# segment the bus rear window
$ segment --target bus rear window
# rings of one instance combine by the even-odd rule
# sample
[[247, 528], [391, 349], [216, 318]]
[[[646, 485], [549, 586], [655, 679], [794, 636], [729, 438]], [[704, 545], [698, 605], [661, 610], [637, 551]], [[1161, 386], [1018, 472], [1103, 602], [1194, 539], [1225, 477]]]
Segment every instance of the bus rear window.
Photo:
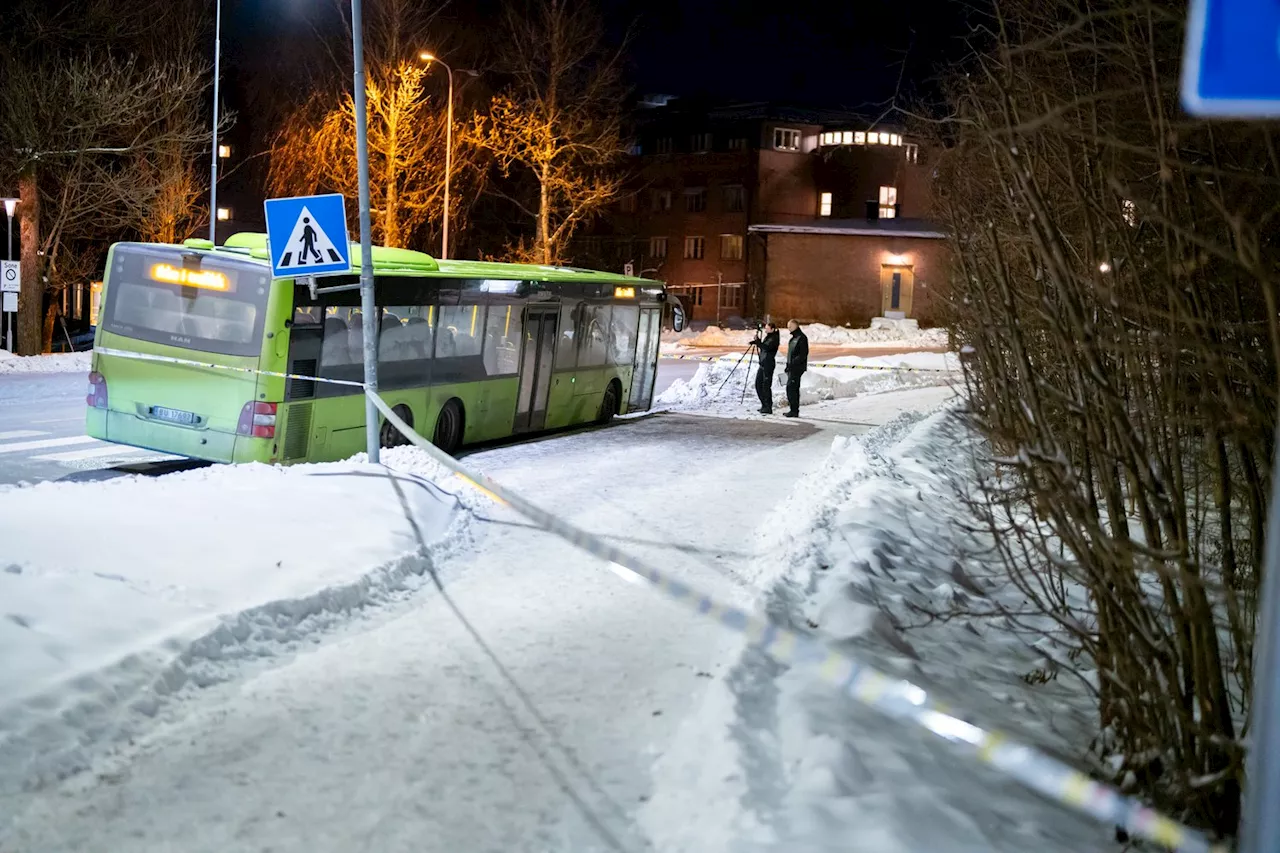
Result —
[[208, 255], [118, 246], [106, 285], [105, 330], [132, 338], [207, 352], [231, 355], [259, 355], [271, 278], [263, 269], [211, 259]]

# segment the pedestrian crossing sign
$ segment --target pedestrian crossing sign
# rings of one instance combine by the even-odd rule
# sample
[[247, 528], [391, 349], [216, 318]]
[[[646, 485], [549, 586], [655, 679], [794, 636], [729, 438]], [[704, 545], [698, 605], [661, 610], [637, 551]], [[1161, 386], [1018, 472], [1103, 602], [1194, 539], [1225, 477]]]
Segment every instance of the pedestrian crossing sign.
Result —
[[340, 193], [314, 196], [271, 199], [265, 201], [264, 207], [273, 277], [278, 278], [342, 274], [351, 272], [351, 256], [345, 214], [345, 199]]

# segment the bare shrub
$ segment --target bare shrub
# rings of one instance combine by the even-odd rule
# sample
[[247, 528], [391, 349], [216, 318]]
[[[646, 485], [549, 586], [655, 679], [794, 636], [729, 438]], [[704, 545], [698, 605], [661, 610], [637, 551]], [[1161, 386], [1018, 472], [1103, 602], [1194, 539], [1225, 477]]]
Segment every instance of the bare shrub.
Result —
[[1093, 661], [1102, 751], [1112, 758], [1118, 782], [1195, 822], [1230, 834], [1238, 823], [1255, 624], [1276, 416], [1277, 324], [1277, 248], [1272, 225], [1280, 200], [1280, 165], [1270, 125], [1211, 124], [1182, 115], [1176, 100], [1185, 7], [1181, 0], [1104, 0], [1083, 6], [1071, 0], [998, 0], [990, 26], [975, 37], [974, 62], [951, 83], [950, 147], [939, 167], [939, 201], [954, 235], [953, 335], [964, 349], [971, 408], [1000, 458], [980, 502], [1011, 579], [1065, 630], [1071, 653]]

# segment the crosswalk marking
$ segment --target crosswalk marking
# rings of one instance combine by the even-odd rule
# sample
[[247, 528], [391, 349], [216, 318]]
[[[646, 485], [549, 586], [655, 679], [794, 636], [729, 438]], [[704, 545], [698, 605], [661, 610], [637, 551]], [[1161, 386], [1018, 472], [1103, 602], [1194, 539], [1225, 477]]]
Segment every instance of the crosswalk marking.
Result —
[[47, 432], [28, 430], [11, 430], [9, 431], [0, 432], [0, 441], [34, 437], [48, 434]]
[[48, 448], [59, 447], [96, 442], [97, 440], [88, 436], [82, 435], [68, 437], [44, 439], [33, 441], [24, 441], [0, 445], [0, 454], [37, 450], [42, 450]]
[[150, 452], [143, 448], [131, 447], [109, 444], [104, 444], [104, 446], [58, 453], [33, 456], [32, 459], [42, 461], [71, 462], [97, 458], [121, 457]]

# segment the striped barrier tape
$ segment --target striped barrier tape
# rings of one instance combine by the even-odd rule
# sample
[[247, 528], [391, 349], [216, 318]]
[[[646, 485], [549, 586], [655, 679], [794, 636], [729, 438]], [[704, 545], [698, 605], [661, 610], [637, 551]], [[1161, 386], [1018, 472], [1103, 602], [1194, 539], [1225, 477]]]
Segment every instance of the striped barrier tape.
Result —
[[[864, 370], [942, 373], [952, 373], [957, 371], [947, 368], [928, 368], [901, 366], [867, 365], [855, 365], [826, 362], [808, 363], [807, 368], [830, 368]], [[715, 362], [729, 360], [733, 356], [699, 356], [672, 354], [661, 354], [659, 358], [677, 360], [689, 360], [705, 362]]]
[[[627, 554], [596, 535], [583, 531], [455, 460], [410, 428], [375, 391], [364, 390], [377, 409], [404, 437], [464, 482], [498, 503], [511, 507], [547, 532], [604, 561], [611, 570], [629, 583], [648, 584], [683, 606], [745, 636], [776, 661], [785, 665], [812, 665], [823, 681], [890, 718], [914, 723], [953, 744], [970, 750], [976, 758], [1042, 795], [1088, 815], [1105, 824], [1123, 827], [1132, 835], [1152, 841], [1178, 853], [1230, 853], [1227, 844], [1214, 844], [1206, 837], [1031, 746], [1020, 743], [998, 731], [984, 729], [952, 715], [923, 688], [907, 680], [891, 677], [833, 648], [813, 635], [803, 634], [731, 605], [725, 604], [661, 570]], [[109, 349], [97, 349], [98, 354], [364, 387], [362, 383], [276, 373]]]

